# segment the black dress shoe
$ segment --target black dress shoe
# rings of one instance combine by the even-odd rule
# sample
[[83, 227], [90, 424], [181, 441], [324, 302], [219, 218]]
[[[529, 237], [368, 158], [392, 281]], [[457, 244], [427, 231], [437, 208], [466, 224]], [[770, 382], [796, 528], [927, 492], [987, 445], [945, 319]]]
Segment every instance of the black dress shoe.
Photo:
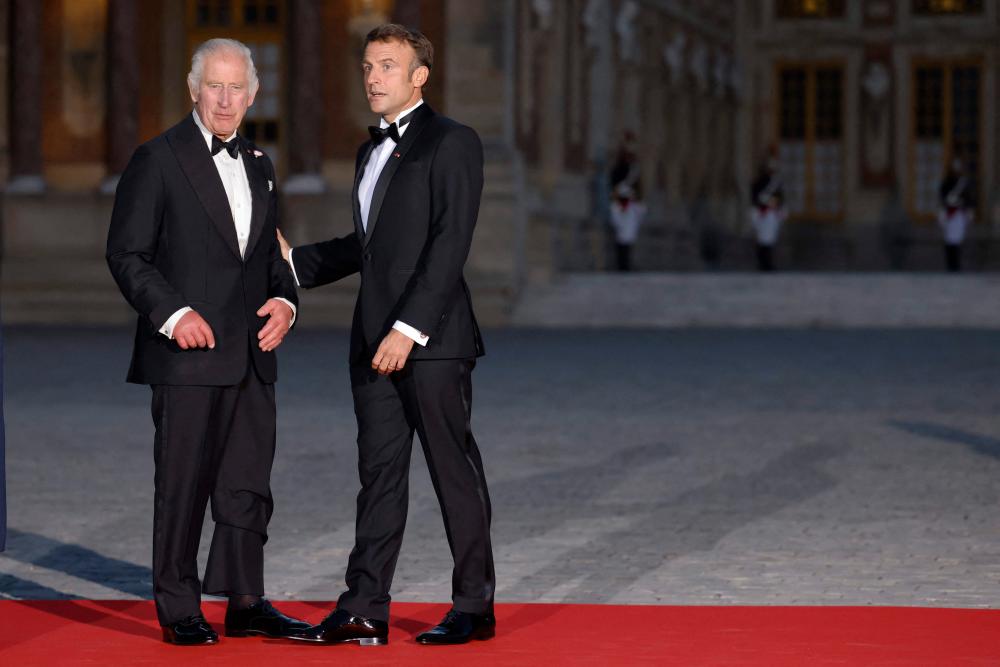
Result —
[[319, 624], [297, 632], [286, 635], [287, 638], [299, 641], [327, 644], [354, 643], [364, 646], [386, 645], [388, 641], [388, 624], [385, 622], [351, 614], [345, 610], [337, 609]]
[[449, 611], [439, 625], [417, 636], [416, 641], [422, 644], [462, 644], [474, 640], [485, 640], [493, 638], [495, 634], [496, 621], [493, 613], [483, 614], [475, 614], [453, 610]]
[[187, 646], [216, 644], [218, 640], [218, 635], [200, 613], [169, 625], [162, 627], [163, 641], [167, 643]]
[[295, 632], [301, 631], [311, 627], [307, 622], [286, 616], [280, 612], [266, 599], [261, 600], [244, 609], [227, 609], [225, 620], [225, 636], [230, 637], [243, 637], [254, 635], [276, 638], [284, 638]]

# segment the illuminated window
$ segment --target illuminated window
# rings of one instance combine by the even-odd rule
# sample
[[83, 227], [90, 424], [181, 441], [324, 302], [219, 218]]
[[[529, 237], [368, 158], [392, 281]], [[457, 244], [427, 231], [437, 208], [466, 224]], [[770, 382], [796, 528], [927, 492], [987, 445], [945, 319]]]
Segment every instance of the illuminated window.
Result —
[[189, 18], [188, 39], [190, 52], [203, 41], [215, 37], [235, 38], [247, 45], [252, 52], [260, 84], [254, 103], [248, 110], [241, 129], [241, 134], [261, 148], [277, 165], [282, 141], [282, 118], [284, 42], [285, 3], [281, 0], [189, 0]]
[[983, 10], [983, 0], [913, 0], [912, 8], [914, 14], [929, 15], [970, 14], [981, 14]]
[[779, 158], [786, 202], [789, 211], [793, 216], [832, 219], [838, 218], [842, 212], [843, 184], [843, 70], [839, 67], [808, 65], [781, 68], [779, 75]]
[[845, 13], [845, 0], [778, 0], [776, 4], [777, 16], [782, 19], [823, 18], [842, 18]]

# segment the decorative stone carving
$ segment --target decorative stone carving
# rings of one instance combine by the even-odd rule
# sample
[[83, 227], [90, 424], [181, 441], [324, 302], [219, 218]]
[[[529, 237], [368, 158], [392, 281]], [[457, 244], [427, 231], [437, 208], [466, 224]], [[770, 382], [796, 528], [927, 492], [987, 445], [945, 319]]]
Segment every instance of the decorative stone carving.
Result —
[[882, 62], [869, 62], [862, 81], [863, 87], [866, 94], [874, 100], [879, 101], [883, 100], [888, 93], [891, 85], [891, 79], [888, 68]]
[[738, 62], [731, 60], [727, 74], [727, 84], [733, 96], [738, 98], [742, 95], [744, 79], [742, 69]]
[[892, 76], [890, 68], [890, 50], [876, 48], [868, 51], [861, 79], [861, 143], [860, 147], [862, 179], [865, 185], [874, 186], [884, 186], [892, 181], [892, 141], [891, 102]]
[[698, 42], [694, 42], [691, 51], [689, 66], [690, 71], [699, 89], [703, 92], [707, 91], [709, 82], [708, 48], [702, 43]]
[[636, 27], [636, 21], [640, 11], [638, 3], [633, 0], [625, 0], [616, 18], [615, 28], [619, 43], [619, 55], [621, 60], [627, 62], [634, 62], [640, 59], [641, 53], [641, 46]]
[[604, 33], [610, 20], [610, 6], [607, 0], [588, 0], [581, 17], [581, 22], [585, 29], [585, 43], [588, 48], [599, 49], [605, 44]]
[[727, 86], [728, 74], [730, 67], [730, 58], [724, 51], [718, 50], [715, 55], [712, 72], [713, 76], [713, 91], [716, 96], [720, 98], [724, 97], [726, 92]]
[[548, 30], [552, 25], [554, 10], [554, 5], [553, 0], [532, 0], [531, 6], [539, 22], [540, 27], [544, 30]]
[[684, 52], [687, 41], [686, 35], [682, 32], [678, 31], [674, 35], [670, 41], [665, 44], [662, 51], [664, 62], [668, 68], [671, 84], [678, 85], [682, 80], [684, 72]]

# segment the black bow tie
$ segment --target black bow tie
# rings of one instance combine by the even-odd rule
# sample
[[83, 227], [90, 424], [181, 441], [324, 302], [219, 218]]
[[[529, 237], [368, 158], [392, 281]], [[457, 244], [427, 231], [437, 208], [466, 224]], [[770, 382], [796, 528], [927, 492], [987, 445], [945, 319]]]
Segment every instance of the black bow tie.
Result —
[[398, 128], [401, 128], [408, 124], [414, 112], [410, 113], [384, 128], [373, 126], [367, 127], [374, 145], [379, 145], [387, 138], [391, 138], [395, 143], [399, 143], [400, 139]]
[[238, 141], [238, 137], [235, 137], [229, 141], [225, 142], [221, 141], [218, 137], [213, 135], [212, 140], [212, 147], [211, 151], [213, 156], [217, 155], [221, 150], [225, 149], [234, 160], [238, 157], [239, 148]]
[[372, 141], [376, 146], [381, 144], [386, 138], [390, 138], [396, 143], [398, 143], [400, 139], [396, 124], [392, 124], [385, 128], [381, 128], [374, 126], [369, 126], [368, 129]]

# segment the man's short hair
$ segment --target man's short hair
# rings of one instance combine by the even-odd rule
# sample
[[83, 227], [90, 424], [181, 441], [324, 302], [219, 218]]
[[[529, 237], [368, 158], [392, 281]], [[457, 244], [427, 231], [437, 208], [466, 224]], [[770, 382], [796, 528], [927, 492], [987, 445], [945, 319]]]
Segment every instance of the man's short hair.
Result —
[[365, 39], [363, 48], [367, 48], [370, 43], [396, 41], [409, 44], [414, 50], [416, 57], [409, 67], [409, 76], [420, 66], [426, 66], [430, 71], [433, 67], [434, 48], [429, 39], [417, 30], [411, 30], [402, 25], [390, 23], [378, 26], [369, 32]]
[[244, 58], [247, 66], [247, 78], [250, 94], [254, 95], [258, 89], [259, 83], [257, 72], [250, 49], [240, 41], [224, 38], [213, 38], [202, 43], [196, 48], [192, 57], [191, 68], [187, 78], [189, 87], [193, 93], [198, 89], [201, 83], [204, 70], [205, 61], [208, 56], [223, 52], [234, 53]]

